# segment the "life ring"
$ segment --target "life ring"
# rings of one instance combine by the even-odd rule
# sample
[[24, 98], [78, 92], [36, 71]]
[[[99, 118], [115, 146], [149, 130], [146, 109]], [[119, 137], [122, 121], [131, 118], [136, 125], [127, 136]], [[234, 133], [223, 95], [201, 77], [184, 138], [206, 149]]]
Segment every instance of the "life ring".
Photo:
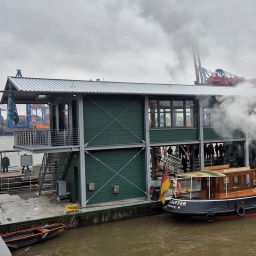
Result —
[[181, 194], [182, 190], [182, 188], [180, 182], [177, 182], [177, 190], [176, 195], [177, 195]]
[[215, 214], [212, 212], [208, 212], [206, 215], [206, 220], [209, 222], [213, 222], [215, 219]]
[[243, 206], [239, 205], [236, 210], [237, 215], [242, 216], [240, 217], [244, 216], [245, 212], [245, 208]]

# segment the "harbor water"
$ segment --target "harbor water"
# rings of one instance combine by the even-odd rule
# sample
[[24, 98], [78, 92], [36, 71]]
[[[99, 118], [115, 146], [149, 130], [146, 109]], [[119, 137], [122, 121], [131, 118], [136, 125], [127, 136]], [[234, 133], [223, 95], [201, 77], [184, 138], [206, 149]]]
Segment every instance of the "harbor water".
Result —
[[[12, 252], [13, 256], [93, 256], [167, 256], [171, 255], [180, 256], [186, 255], [193, 256], [237, 256], [245, 256], [256, 255], [256, 217], [243, 217], [232, 220], [215, 222], [178, 220], [173, 216], [167, 213], [163, 214], [133, 219], [102, 224], [73, 229], [67, 229], [58, 236], [40, 243], [25, 247]], [[12, 149], [13, 141], [13, 137], [0, 137], [0, 147], [2, 151]], [[6, 153], [11, 161], [11, 165], [20, 166], [20, 156], [22, 153]], [[40, 164], [42, 158], [42, 154], [33, 154], [33, 165]]]
[[167, 256], [171, 255], [182, 256], [186, 255], [193, 256], [243, 256], [256, 255], [256, 218], [252, 217], [246, 217], [229, 221], [209, 222], [179, 221], [169, 214], [162, 214], [146, 217], [109, 223], [74, 229], [67, 229], [58, 236], [47, 241], [14, 251], [13, 256], [89, 256]]

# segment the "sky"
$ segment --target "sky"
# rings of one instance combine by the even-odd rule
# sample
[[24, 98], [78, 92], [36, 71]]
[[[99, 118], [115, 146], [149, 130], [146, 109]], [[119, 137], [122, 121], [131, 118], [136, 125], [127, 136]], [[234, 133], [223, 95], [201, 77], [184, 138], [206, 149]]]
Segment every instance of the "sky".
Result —
[[0, 32], [1, 36], [0, 45], [1, 60], [0, 65], [0, 90], [3, 90], [8, 76], [16, 76], [16, 69], [21, 69], [24, 77], [94, 80], [99, 79], [107, 81], [127, 82], [194, 84], [195, 75], [192, 48], [193, 42], [197, 41], [203, 68], [213, 71], [219, 67], [231, 73], [250, 79], [256, 77], [256, 60], [254, 51], [256, 47], [256, 31], [255, 20], [256, 0], [216, 0], [212, 1], [204, 0], [78, 0], [7, 0], [0, 0]]
[[41, 0], [0, 0], [0, 57], [0, 90], [3, 90], [8, 76], [16, 76], [16, 69], [21, 69], [23, 77], [93, 80], [99, 79], [107, 81], [124, 82], [194, 84], [195, 74], [193, 55], [193, 42], [197, 42], [202, 65], [206, 69], [213, 71], [218, 68], [248, 79], [256, 78], [256, 60], [255, 56], [256, 42], [256, 31], [255, 20], [256, 0], [250, 0], [144, 0]]

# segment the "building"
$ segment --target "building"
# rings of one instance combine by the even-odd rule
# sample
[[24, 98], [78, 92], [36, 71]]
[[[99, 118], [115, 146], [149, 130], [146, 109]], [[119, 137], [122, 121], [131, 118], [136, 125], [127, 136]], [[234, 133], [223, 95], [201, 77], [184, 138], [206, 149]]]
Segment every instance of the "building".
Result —
[[157, 170], [155, 157], [158, 148], [171, 146], [189, 152], [190, 170], [203, 169], [207, 161], [203, 153], [206, 145], [219, 143], [227, 146], [225, 162], [239, 157], [240, 165], [249, 165], [253, 158], [249, 145], [249, 138], [239, 130], [234, 134], [231, 139], [223, 138], [212, 129], [207, 109], [203, 103], [206, 97], [212, 99], [216, 96], [223, 95], [249, 95], [254, 96], [256, 92], [254, 88], [243, 89], [238, 87], [161, 84], [127, 83], [99, 81], [86, 81], [47, 79], [16, 77], [8, 77], [2, 98], [1, 103], [6, 104], [8, 100], [8, 92], [11, 87], [16, 104], [49, 104], [50, 114], [50, 130], [30, 129], [15, 132], [14, 148], [28, 151], [34, 153], [45, 153], [39, 177], [40, 183], [39, 190], [48, 189], [58, 189], [58, 181], [65, 181], [73, 202], [79, 202], [84, 208], [88, 205], [135, 198], [146, 198], [150, 200], [150, 192], [151, 178]]

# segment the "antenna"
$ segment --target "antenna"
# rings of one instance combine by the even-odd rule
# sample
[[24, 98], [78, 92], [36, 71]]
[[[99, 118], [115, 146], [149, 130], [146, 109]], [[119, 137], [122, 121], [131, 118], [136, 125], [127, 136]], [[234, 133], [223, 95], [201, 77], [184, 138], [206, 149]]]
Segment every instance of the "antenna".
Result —
[[16, 77], [22, 77], [21, 70], [19, 69], [17, 69]]

